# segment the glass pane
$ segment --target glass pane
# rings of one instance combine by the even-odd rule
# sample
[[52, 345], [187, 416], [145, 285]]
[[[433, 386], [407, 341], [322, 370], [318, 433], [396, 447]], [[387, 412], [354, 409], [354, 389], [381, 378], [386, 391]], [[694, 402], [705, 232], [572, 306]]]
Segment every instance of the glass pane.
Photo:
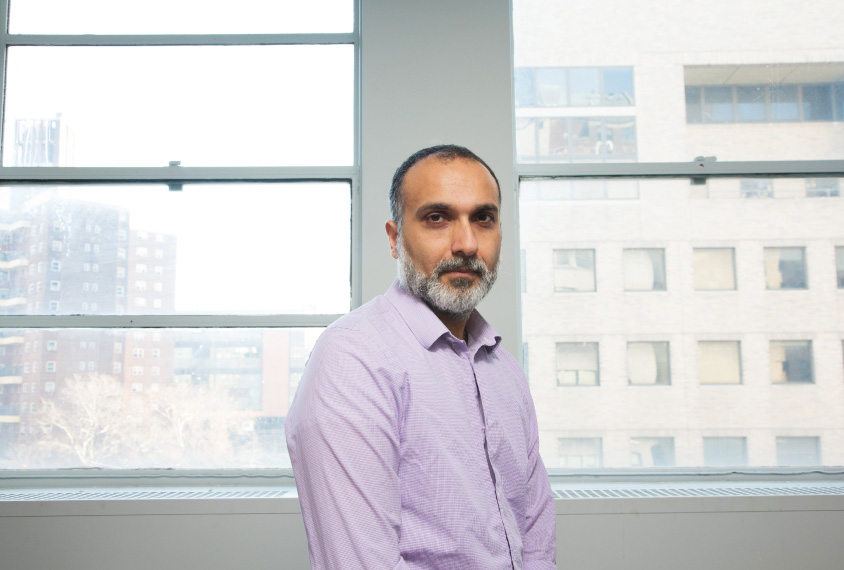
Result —
[[735, 273], [734, 250], [730, 248], [695, 248], [693, 256], [695, 285], [695, 290], [732, 290], [736, 289]]
[[747, 442], [745, 437], [703, 437], [703, 465], [714, 467], [735, 467], [747, 465]]
[[770, 247], [765, 249], [765, 266], [766, 284], [768, 289], [806, 289], [807, 285], [805, 251], [804, 247]]
[[154, 34], [271, 33], [352, 32], [353, 4], [350, 0], [310, 0], [306, 2], [291, 0], [241, 0], [235, 4], [216, 0], [145, 0], [141, 2], [123, 2], [109, 0], [10, 0], [9, 32], [25, 34]]
[[535, 104], [538, 106], [563, 106], [567, 105], [568, 100], [566, 76], [564, 69], [550, 68], [540, 68], [536, 70], [536, 97]]
[[790, 85], [779, 85], [771, 88], [771, 121], [797, 121], [799, 117], [798, 105], [797, 104], [798, 90], [796, 86]]
[[814, 383], [814, 377], [811, 341], [771, 341], [770, 346], [771, 380], [775, 384], [790, 383]]
[[[699, 4], [678, 2], [656, 10], [645, 10], [637, 3], [588, 4], [533, 0], [513, 1], [513, 37], [515, 66], [526, 69], [555, 67], [569, 70], [571, 107], [560, 109], [560, 116], [577, 117], [588, 106], [591, 116], [611, 116], [599, 107], [619, 111], [618, 104], [634, 109], [638, 129], [637, 152], [626, 159], [653, 162], [688, 162], [699, 156], [716, 156], [718, 161], [794, 160], [844, 159], [844, 147], [840, 143], [840, 121], [844, 120], [844, 67], [838, 23], [844, 19], [844, 3], [825, 2], [823, 8], [770, 11], [762, 2], [707, 1], [703, 21]], [[517, 102], [516, 118], [527, 117], [532, 113]], [[699, 25], [678, 27], [677, 22], [694, 22]], [[589, 160], [582, 152], [574, 160]], [[631, 93], [623, 86], [636, 86]], [[736, 26], [737, 21], [753, 25]]]
[[739, 86], [737, 89], [737, 104], [738, 122], [760, 122], [766, 120], [766, 94], [764, 86]]
[[803, 99], [803, 115], [805, 120], [810, 120], [829, 121], [833, 120], [832, 105], [832, 90], [831, 85], [808, 85], [803, 87], [802, 91]]
[[732, 122], [735, 120], [733, 109], [733, 89], [730, 87], [707, 87], [703, 89], [704, 99], [704, 109], [703, 113], [705, 122], [717, 123]]
[[628, 380], [631, 385], [667, 385], [671, 383], [670, 377], [669, 342], [629, 342], [627, 346], [627, 368]]
[[634, 105], [633, 74], [632, 68], [628, 67], [623, 67], [619, 68], [605, 68], [603, 71], [604, 104], [618, 106], [629, 106]]
[[778, 465], [783, 466], [815, 466], [820, 465], [822, 461], [821, 456], [819, 437], [777, 437], [776, 441], [777, 451]]
[[347, 182], [318, 183], [187, 185], [179, 192], [160, 186], [43, 186], [0, 188], [0, 311], [5, 314], [222, 314], [343, 313], [350, 309], [350, 188]]
[[630, 439], [631, 451], [631, 466], [636, 467], [670, 467], [675, 465], [674, 439], [669, 437], [638, 437]]
[[558, 441], [558, 466], [565, 468], [582, 468], [601, 467], [603, 462], [602, 455], [602, 440], [599, 438], [560, 438]]
[[[613, 468], [631, 467], [630, 440], [644, 436], [674, 438], [677, 467], [706, 466], [703, 437], [746, 437], [746, 453], [731, 461], [756, 467], [777, 466], [776, 437], [819, 436], [823, 462], [835, 466], [844, 450], [839, 438], [843, 421], [839, 409], [844, 393], [841, 371], [844, 322], [837, 308], [844, 281], [844, 196], [807, 197], [805, 178], [770, 178], [771, 198], [742, 199], [742, 178], [717, 178], [696, 186], [685, 180], [632, 179], [639, 191], [626, 199], [612, 199], [600, 189], [615, 179], [523, 179], [519, 189], [519, 245], [528, 260], [525, 290], [521, 297], [522, 341], [530, 345], [529, 380], [537, 407], [540, 439], [553, 442], [563, 437], [603, 438], [603, 466]], [[625, 250], [663, 250], [665, 263], [665, 292], [625, 292]], [[583, 294], [557, 292], [555, 251], [594, 251], [595, 291]], [[573, 367], [558, 367], [558, 344], [600, 343], [599, 384], [585, 389], [561, 388], [559, 382], [574, 383]], [[767, 290], [766, 249], [778, 250], [773, 264], [780, 284], [793, 271], [788, 262], [805, 259], [805, 289]], [[639, 282], [652, 283], [654, 265], [650, 256], [636, 253]], [[652, 343], [670, 347], [668, 358], [658, 358]], [[558, 461], [553, 445], [545, 458], [549, 466]], [[802, 255], [778, 255], [783, 248], [802, 250]], [[660, 361], [669, 371], [660, 385]], [[590, 190], [577, 195], [572, 188], [582, 185]], [[629, 351], [628, 343], [643, 344]]]
[[[313, 344], [323, 329], [7, 329], [0, 331], [0, 453], [0, 469], [109, 468], [278, 468], [291, 466], [285, 444], [283, 422]], [[96, 415], [85, 413], [91, 402], [98, 402]], [[95, 432], [103, 435], [93, 440], [86, 435]]]
[[554, 270], [555, 292], [574, 292], [595, 291], [594, 256], [594, 250], [554, 250]]
[[598, 343], [592, 342], [585, 343], [557, 343], [556, 347], [557, 353], [557, 386], [597, 386], [599, 382], [598, 369]]
[[569, 71], [570, 75], [571, 89], [571, 106], [596, 106], [601, 104], [600, 74], [598, 68], [571, 68]]
[[[182, 166], [293, 166], [352, 165], [353, 159], [353, 47], [349, 45], [287, 45], [283, 46], [73, 47], [9, 47], [8, 56], [3, 166], [166, 166], [172, 161], [181, 161]], [[35, 148], [45, 141], [51, 149], [46, 153]]]
[[666, 291], [666, 280], [664, 250], [660, 249], [625, 249], [624, 254], [624, 282], [626, 291]]
[[740, 343], [735, 341], [700, 341], [698, 345], [698, 376], [701, 384], [738, 384], [742, 383], [741, 371]]

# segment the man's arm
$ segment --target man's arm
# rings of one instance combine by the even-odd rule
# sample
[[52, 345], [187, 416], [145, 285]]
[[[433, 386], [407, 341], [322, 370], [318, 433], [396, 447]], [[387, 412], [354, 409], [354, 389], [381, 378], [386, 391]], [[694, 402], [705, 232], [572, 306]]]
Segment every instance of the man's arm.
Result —
[[530, 424], [529, 451], [529, 469], [526, 489], [525, 532], [523, 539], [523, 556], [524, 570], [556, 570], [556, 517], [553, 497], [547, 472], [539, 453], [537, 420], [532, 399], [527, 388], [527, 381], [524, 379], [526, 407]]
[[399, 555], [398, 536], [401, 514], [401, 492], [398, 474], [400, 397], [377, 346], [359, 332], [332, 326], [322, 335], [310, 358], [286, 422], [286, 434], [308, 538], [309, 553], [313, 570], [340, 569], [390, 570], [407, 568]]

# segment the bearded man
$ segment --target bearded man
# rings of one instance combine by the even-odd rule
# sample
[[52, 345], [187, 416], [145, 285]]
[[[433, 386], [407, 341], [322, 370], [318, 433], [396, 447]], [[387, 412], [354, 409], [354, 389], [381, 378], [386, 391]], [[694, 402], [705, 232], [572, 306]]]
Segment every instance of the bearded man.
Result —
[[467, 148], [443, 144], [414, 153], [396, 171], [390, 191], [391, 220], [385, 224], [393, 257], [398, 261], [399, 277], [387, 292], [333, 323], [321, 336], [312, 353], [286, 421], [286, 434], [307, 533], [312, 569], [555, 570], [555, 512], [548, 477], [539, 455], [536, 417], [527, 382], [516, 361], [499, 346], [501, 338], [475, 309], [496, 280], [501, 245], [500, 186], [490, 167]]

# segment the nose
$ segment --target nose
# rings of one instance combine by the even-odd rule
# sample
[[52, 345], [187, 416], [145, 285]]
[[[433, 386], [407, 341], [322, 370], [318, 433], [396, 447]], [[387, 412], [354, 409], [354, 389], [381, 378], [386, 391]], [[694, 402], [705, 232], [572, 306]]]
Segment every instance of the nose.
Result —
[[478, 250], [478, 244], [473, 225], [467, 220], [454, 224], [452, 238], [452, 255], [461, 254], [466, 257], [474, 256]]

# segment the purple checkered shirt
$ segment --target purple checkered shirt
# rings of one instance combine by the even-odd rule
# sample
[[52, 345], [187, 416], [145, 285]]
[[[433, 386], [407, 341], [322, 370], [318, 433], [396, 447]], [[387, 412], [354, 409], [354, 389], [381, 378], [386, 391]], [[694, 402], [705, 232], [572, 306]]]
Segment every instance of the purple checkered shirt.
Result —
[[469, 344], [455, 338], [424, 303], [395, 282], [388, 292], [338, 320], [321, 335], [311, 355], [286, 422], [286, 432], [307, 534], [312, 569], [555, 570], [555, 515], [548, 477], [539, 455], [537, 421], [526, 378], [512, 356], [499, 347], [500, 335], [475, 311], [467, 324]]

